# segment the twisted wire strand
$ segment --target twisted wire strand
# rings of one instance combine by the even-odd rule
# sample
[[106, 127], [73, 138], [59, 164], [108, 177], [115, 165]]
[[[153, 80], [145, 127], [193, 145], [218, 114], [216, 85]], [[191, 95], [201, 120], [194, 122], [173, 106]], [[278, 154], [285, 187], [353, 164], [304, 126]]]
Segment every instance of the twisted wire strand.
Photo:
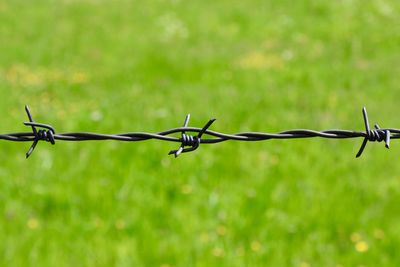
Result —
[[[230, 140], [239, 141], [262, 141], [274, 139], [285, 139], [314, 138], [318, 137], [323, 138], [335, 139], [364, 138], [356, 157], [361, 156], [368, 142], [384, 142], [387, 149], [390, 145], [390, 139], [400, 139], [400, 129], [390, 128], [381, 128], [376, 124], [374, 129], [370, 129], [366, 107], [362, 109], [365, 127], [365, 131], [358, 131], [334, 129], [318, 131], [306, 129], [295, 129], [283, 131], [276, 133], [252, 132], [245, 132], [230, 134], [209, 130], [209, 128], [216, 119], [211, 119], [203, 128], [193, 127], [188, 127], [190, 115], [186, 116], [183, 127], [179, 127], [155, 133], [143, 132], [132, 132], [116, 134], [105, 134], [89, 132], [77, 132], [57, 133], [53, 127], [47, 124], [39, 123], [34, 121], [28, 106], [24, 107], [30, 121], [23, 124], [32, 128], [32, 132], [21, 132], [4, 134], [0, 134], [0, 140], [20, 142], [33, 142], [26, 155], [27, 158], [32, 154], [38, 142], [43, 141], [49, 142], [54, 145], [57, 140], [64, 141], [114, 140], [131, 142], [134, 141], [143, 141], [153, 139], [165, 141], [181, 143], [181, 145], [177, 150], [173, 150], [168, 153], [177, 157], [182, 153], [190, 152], [195, 150], [202, 144], [214, 144]], [[170, 136], [178, 133], [182, 134], [181, 137]], [[194, 136], [187, 133], [198, 134]], [[202, 137], [207, 134], [207, 138]]]

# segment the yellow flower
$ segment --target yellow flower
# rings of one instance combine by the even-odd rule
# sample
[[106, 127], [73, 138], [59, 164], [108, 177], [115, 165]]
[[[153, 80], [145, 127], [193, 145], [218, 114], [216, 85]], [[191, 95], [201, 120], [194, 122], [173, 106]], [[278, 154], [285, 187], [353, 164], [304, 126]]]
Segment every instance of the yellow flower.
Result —
[[266, 54], [259, 51], [253, 51], [243, 56], [238, 60], [238, 64], [241, 68], [248, 69], [263, 69], [267, 68], [274, 69], [280, 69], [284, 66], [282, 58], [275, 54]]
[[116, 221], [115, 224], [115, 228], [118, 230], [123, 230], [126, 226], [126, 224], [124, 220], [120, 219]]
[[300, 267], [310, 267], [310, 264], [306, 262], [301, 262], [299, 266]]
[[27, 227], [31, 229], [37, 229], [40, 225], [39, 221], [37, 220], [39, 219], [34, 218], [30, 218], [27, 222]]
[[216, 257], [223, 257], [224, 255], [224, 250], [221, 248], [217, 247], [213, 249], [212, 254]]
[[350, 237], [350, 240], [355, 243], [361, 241], [362, 239], [362, 237], [359, 233], [355, 232], [356, 233], [352, 233]]
[[367, 243], [364, 241], [360, 241], [356, 243], [355, 246], [356, 251], [362, 253], [366, 252], [369, 248], [368, 243]]
[[88, 78], [86, 74], [87, 73], [81, 72], [74, 72], [72, 75], [71, 80], [72, 82], [77, 83], [83, 83], [87, 82]]
[[259, 252], [261, 249], [261, 244], [257, 241], [252, 241], [250, 246], [252, 251], [257, 252]]
[[381, 240], [385, 238], [385, 234], [383, 230], [381, 229], [375, 229], [373, 233], [373, 234], [376, 239], [380, 239]]
[[226, 233], [226, 229], [224, 225], [219, 225], [221, 226], [218, 226], [217, 230], [217, 234], [221, 236], [224, 236]]
[[183, 185], [181, 189], [181, 192], [186, 195], [191, 194], [193, 190], [191, 186], [186, 184], [187, 185]]

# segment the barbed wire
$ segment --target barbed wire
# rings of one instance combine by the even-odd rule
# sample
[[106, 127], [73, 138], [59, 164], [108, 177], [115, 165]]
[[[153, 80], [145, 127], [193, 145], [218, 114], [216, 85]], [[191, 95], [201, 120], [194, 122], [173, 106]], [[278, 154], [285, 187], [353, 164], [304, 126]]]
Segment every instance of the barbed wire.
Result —
[[[241, 141], [261, 141], [275, 139], [313, 138], [315, 137], [335, 139], [364, 138], [356, 157], [361, 156], [368, 142], [385, 142], [385, 147], [389, 148], [391, 139], [400, 139], [400, 129], [388, 128], [381, 128], [376, 124], [373, 130], [370, 127], [367, 112], [365, 106], [362, 110], [366, 132], [349, 130], [341, 130], [335, 129], [319, 131], [304, 129], [296, 129], [284, 131], [276, 133], [250, 132], [244, 132], [233, 134], [228, 134], [209, 130], [210, 126], [214, 123], [215, 119], [209, 120], [203, 128], [189, 127], [190, 113], [186, 117], [183, 126], [155, 133], [141, 132], [133, 132], [117, 134], [106, 134], [87, 132], [56, 133], [55, 129], [51, 125], [42, 123], [35, 122], [28, 106], [24, 106], [29, 120], [23, 124], [32, 128], [32, 132], [24, 132], [4, 134], [0, 134], [0, 140], [23, 142], [33, 142], [26, 154], [26, 158], [30, 157], [40, 140], [50, 142], [53, 146], [57, 140], [66, 141], [112, 140], [133, 142], [138, 141], [143, 141], [151, 139], [180, 143], [180, 147], [176, 150], [169, 151], [169, 155], [175, 155], [176, 158], [182, 153], [191, 152], [199, 148], [200, 144], [214, 144], [230, 140]], [[178, 133], [182, 134], [180, 137], [170, 136]], [[201, 138], [206, 134], [209, 138]], [[196, 135], [186, 134], [189, 132]]]

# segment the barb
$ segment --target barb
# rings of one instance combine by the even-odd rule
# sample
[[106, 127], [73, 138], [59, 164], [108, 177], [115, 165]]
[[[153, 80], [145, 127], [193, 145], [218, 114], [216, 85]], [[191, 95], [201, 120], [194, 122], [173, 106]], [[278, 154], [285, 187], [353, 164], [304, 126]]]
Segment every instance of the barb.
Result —
[[[172, 150], [168, 153], [177, 157], [181, 154], [194, 151], [199, 148], [200, 144], [214, 144], [230, 140], [241, 141], [261, 141], [275, 139], [315, 138], [316, 137], [333, 139], [364, 138], [356, 157], [360, 157], [364, 151], [368, 142], [385, 142], [385, 146], [389, 148], [391, 139], [400, 139], [400, 129], [388, 128], [381, 128], [376, 124], [374, 129], [370, 129], [367, 112], [365, 106], [362, 110], [365, 127], [365, 132], [348, 130], [329, 130], [317, 131], [305, 129], [297, 129], [284, 131], [276, 133], [246, 132], [232, 134], [228, 134], [209, 130], [215, 119], [209, 120], [203, 128], [189, 127], [190, 114], [186, 116], [183, 127], [175, 128], [160, 132], [155, 133], [141, 132], [133, 132], [118, 134], [104, 134], [87, 132], [57, 133], [51, 125], [35, 122], [27, 105], [25, 108], [29, 121], [23, 123], [27, 126], [31, 127], [31, 132], [0, 134], [0, 140], [27, 142], [32, 142], [31, 146], [26, 154], [27, 159], [33, 153], [39, 141], [44, 141], [49, 142], [54, 145], [56, 140], [67, 141], [111, 140], [124, 141], [143, 141], [153, 139], [164, 141], [180, 143], [180, 147], [176, 150]], [[202, 138], [205, 134], [209, 138]], [[180, 133], [181, 137], [174, 136]]]
[[369, 124], [369, 122], [367, 112], [365, 107], [364, 106], [362, 110], [363, 114], [364, 122], [366, 130], [366, 135], [362, 144], [356, 156], [356, 157], [360, 157], [363, 152], [368, 141], [372, 142], [376, 141], [380, 142], [385, 141], [385, 147], [389, 149], [390, 145], [390, 138], [391, 138], [389, 129], [380, 129], [380, 128], [376, 123], [375, 126], [375, 130], [371, 130]]
[[[169, 155], [174, 154], [176, 158], [177, 157], [182, 153], [190, 152], [195, 150], [199, 147], [201, 140], [202, 136], [216, 119], [211, 119], [201, 130], [198, 134], [197, 136], [186, 135], [185, 130], [182, 130], [181, 145], [179, 149], [177, 150], [173, 150], [169, 152]], [[183, 127], [186, 128], [190, 119], [190, 114], [188, 114], [185, 119], [185, 121]], [[186, 146], [192, 146], [189, 148], [183, 148]]]
[[[41, 140], [49, 142], [53, 145], [55, 144], [55, 139], [54, 137], [55, 131], [53, 127], [49, 125], [35, 122], [34, 121], [28, 106], [26, 104], [25, 109], [25, 110], [29, 119], [29, 122], [24, 122], [24, 125], [29, 126], [31, 126], [34, 137], [34, 140], [31, 146], [26, 154], [26, 158], [28, 158], [33, 152], [38, 142]], [[47, 131], [42, 129], [38, 131], [35, 127], [39, 127], [47, 129]]]

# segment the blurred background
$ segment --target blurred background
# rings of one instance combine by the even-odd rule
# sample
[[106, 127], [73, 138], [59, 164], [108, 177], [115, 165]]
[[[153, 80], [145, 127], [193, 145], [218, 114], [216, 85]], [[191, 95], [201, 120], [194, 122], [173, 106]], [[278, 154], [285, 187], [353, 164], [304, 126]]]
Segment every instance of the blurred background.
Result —
[[[142, 1], [64, 0], [0, 1], [0, 91], [1, 133], [31, 131], [21, 123], [27, 120], [23, 105], [29, 104], [35, 120], [53, 125], [58, 132], [87, 131], [114, 133], [133, 131], [155, 132], [182, 125], [186, 113], [192, 114], [190, 125], [200, 127], [211, 118], [217, 118], [212, 130], [230, 133], [245, 131], [273, 132], [295, 128], [364, 130], [361, 107], [368, 107], [371, 123], [378, 122], [381, 127], [400, 127], [398, 111], [400, 64], [400, 2], [393, 0], [285, 1], [207, 1], [160, 0]], [[182, 155], [177, 159], [166, 154], [180, 144], [155, 141], [128, 143], [111, 141], [95, 142], [59, 142], [54, 146], [41, 141], [29, 161], [24, 156], [29, 144], [0, 141], [0, 266], [297, 266], [399, 266], [400, 226], [400, 166], [396, 163], [400, 153], [400, 144], [394, 140], [390, 152], [380, 143], [369, 144], [361, 158], [356, 160], [355, 155], [362, 140], [303, 139], [266, 141], [257, 143], [227, 142], [212, 146], [203, 145], [196, 152]]]

